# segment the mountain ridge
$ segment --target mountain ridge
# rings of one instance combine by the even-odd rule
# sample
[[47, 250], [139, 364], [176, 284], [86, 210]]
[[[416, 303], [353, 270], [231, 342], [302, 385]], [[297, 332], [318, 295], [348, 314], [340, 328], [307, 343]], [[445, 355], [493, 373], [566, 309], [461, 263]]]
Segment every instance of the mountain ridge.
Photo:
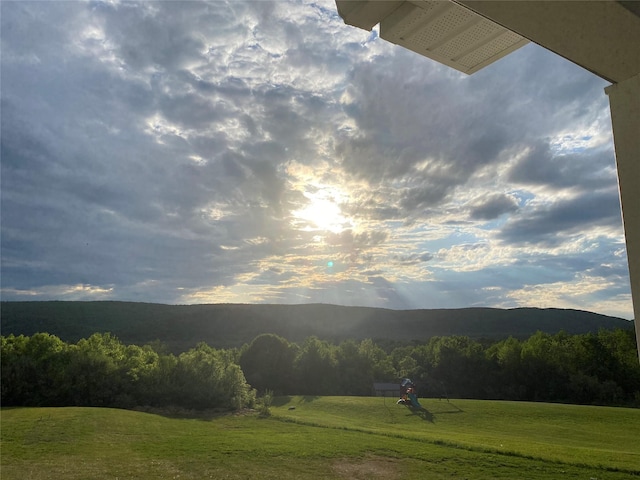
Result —
[[431, 309], [399, 310], [371, 307], [345, 306], [327, 304], [230, 304], [171, 305], [152, 303], [109, 301], [63, 301], [9, 302], [3, 301], [0, 306], [0, 324], [2, 335], [31, 335], [38, 332], [46, 332], [55, 335], [68, 342], [86, 338], [96, 332], [110, 332], [125, 343], [143, 344], [159, 340], [164, 343], [173, 351], [185, 350], [202, 341], [214, 347], [237, 347], [264, 333], [274, 333], [296, 343], [312, 335], [334, 342], [366, 339], [405, 342], [426, 342], [430, 337], [458, 335], [496, 340], [509, 337], [525, 338], [539, 331], [554, 334], [562, 330], [570, 334], [595, 333], [601, 329], [633, 328], [633, 321], [575, 309], [523, 307], [508, 309], [485, 307], [472, 307], [457, 309]]

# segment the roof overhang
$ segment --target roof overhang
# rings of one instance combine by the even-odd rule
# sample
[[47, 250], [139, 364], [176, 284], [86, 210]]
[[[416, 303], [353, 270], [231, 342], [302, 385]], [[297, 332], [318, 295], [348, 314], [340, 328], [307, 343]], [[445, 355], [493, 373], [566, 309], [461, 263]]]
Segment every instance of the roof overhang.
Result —
[[525, 38], [480, 15], [465, 7], [451, 1], [433, 0], [411, 1], [368, 1], [336, 0], [339, 13], [346, 23], [370, 31], [376, 24], [380, 23], [380, 37], [467, 74], [471, 74], [510, 53], [528, 42]]
[[621, 82], [640, 73], [640, 2], [606, 0], [571, 0], [537, 1], [455, 0], [460, 4], [500, 24], [601, 77], [613, 83]]
[[640, 8], [637, 2], [606, 0], [556, 0], [552, 1], [502, 0], [420, 0], [413, 1], [336, 0], [337, 10], [347, 24], [368, 30], [380, 23], [380, 37], [468, 74], [475, 72], [531, 41], [577, 64], [614, 84], [640, 73]]

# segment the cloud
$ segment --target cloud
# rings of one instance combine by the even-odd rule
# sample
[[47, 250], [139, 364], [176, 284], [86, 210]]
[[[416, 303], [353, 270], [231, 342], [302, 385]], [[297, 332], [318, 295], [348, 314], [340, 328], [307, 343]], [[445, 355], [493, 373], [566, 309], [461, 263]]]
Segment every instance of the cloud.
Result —
[[417, 264], [423, 262], [427, 262], [433, 259], [434, 255], [429, 252], [425, 252], [421, 253], [413, 253], [406, 255], [396, 255], [392, 258], [398, 263], [406, 265], [412, 265]]
[[471, 205], [470, 214], [471, 218], [475, 220], [491, 220], [497, 218], [503, 214], [516, 212], [518, 209], [517, 199], [510, 195], [494, 193], [492, 194], [487, 194], [477, 200]]
[[605, 279], [611, 287], [579, 296], [583, 305], [624, 310], [627, 276], [606, 96], [600, 79], [532, 44], [469, 77], [381, 40], [376, 34], [343, 25], [332, 0], [297, 2], [1, 2], [1, 67], [2, 299], [35, 298], [111, 299], [174, 302], [329, 302], [403, 308], [519, 304], [525, 285], [552, 285], [576, 282], [576, 275]]
[[618, 232], [622, 224], [618, 192], [611, 188], [607, 190], [585, 193], [568, 198], [559, 199], [551, 204], [541, 204], [522, 211], [520, 215], [511, 217], [500, 231], [497, 237], [506, 242], [512, 244], [524, 244], [539, 243], [549, 246], [554, 246], [573, 235], [585, 235], [593, 231], [596, 225], [605, 231], [610, 229]]
[[607, 185], [615, 185], [617, 181], [615, 167], [612, 161], [610, 150], [606, 151], [596, 149], [578, 154], [574, 153], [554, 153], [549, 143], [542, 140], [532, 145], [509, 166], [506, 176], [508, 181], [525, 185], [542, 186], [548, 189], [577, 188], [587, 190], [599, 189]]

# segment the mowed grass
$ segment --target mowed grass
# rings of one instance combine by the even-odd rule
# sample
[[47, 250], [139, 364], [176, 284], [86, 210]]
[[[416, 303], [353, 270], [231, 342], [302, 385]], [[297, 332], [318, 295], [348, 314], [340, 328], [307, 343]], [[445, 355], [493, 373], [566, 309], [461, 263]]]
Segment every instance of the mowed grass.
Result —
[[640, 470], [640, 410], [636, 409], [526, 402], [421, 399], [422, 410], [397, 405], [394, 399], [347, 397], [320, 397], [314, 400], [308, 397], [295, 397], [288, 399], [273, 411], [280, 417], [299, 422], [395, 436], [483, 452], [493, 452], [530, 458], [615, 469]]
[[225, 479], [338, 479], [342, 478], [429, 479], [621, 479], [640, 476], [640, 410], [631, 409], [528, 403], [421, 399], [425, 410], [419, 411], [395, 404], [395, 399], [351, 397], [293, 397], [277, 399], [270, 418], [263, 419], [254, 414], [185, 419], [124, 410], [92, 408], [18, 408], [2, 410], [1, 479]]

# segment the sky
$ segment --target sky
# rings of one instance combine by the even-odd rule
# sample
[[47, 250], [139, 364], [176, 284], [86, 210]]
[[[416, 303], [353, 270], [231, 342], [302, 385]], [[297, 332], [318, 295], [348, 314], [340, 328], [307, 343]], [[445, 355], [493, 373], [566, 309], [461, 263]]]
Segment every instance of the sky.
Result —
[[377, 34], [343, 24], [333, 1], [243, 1], [209, 2], [0, 2], [1, 76], [1, 300], [113, 300], [184, 304], [209, 303], [324, 303], [404, 309], [483, 307], [573, 308], [633, 319], [627, 260], [621, 216], [606, 81], [532, 43], [470, 77], [379, 38]]

